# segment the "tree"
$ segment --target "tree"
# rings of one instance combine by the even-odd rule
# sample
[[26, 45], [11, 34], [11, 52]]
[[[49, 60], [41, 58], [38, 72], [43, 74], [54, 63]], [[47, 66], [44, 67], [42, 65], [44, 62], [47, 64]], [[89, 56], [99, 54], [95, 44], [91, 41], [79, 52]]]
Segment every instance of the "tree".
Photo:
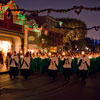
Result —
[[78, 49], [81, 50], [85, 50], [86, 44], [85, 39], [80, 39], [74, 42], [76, 43]]
[[85, 38], [85, 39], [87, 47], [91, 49], [91, 51], [95, 52], [93, 51], [95, 51], [95, 46], [94, 39], [92, 39], [88, 37]]
[[[64, 43], [68, 43], [69, 44], [68, 47], [70, 50], [72, 47], [72, 42], [75, 41], [79, 40], [80, 39], [84, 39], [86, 34], [87, 34], [87, 30], [81, 29], [74, 29], [75, 28], [82, 28], [80, 27], [85, 28], [86, 28], [86, 25], [83, 21], [75, 19], [67, 18], [58, 18], [57, 20], [64, 22], [63, 23], [62, 27], [63, 25], [62, 29], [63, 28], [65, 32], [63, 36], [63, 41]], [[74, 28], [72, 29], [69, 28]]]
[[49, 35], [42, 34], [38, 37], [37, 41], [37, 45], [43, 48], [49, 48], [49, 47], [53, 45], [51, 44], [55, 44], [54, 43], [52, 39], [52, 37], [47, 36]]

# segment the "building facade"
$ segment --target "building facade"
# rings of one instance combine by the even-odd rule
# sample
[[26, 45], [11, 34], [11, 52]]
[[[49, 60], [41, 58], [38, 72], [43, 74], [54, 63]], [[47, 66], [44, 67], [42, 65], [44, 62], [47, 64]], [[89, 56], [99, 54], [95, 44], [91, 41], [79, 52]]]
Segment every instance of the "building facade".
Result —
[[[25, 16], [25, 14], [21, 14], [21, 11], [10, 11], [10, 9], [18, 9], [18, 7], [15, 3], [14, 0], [6, 0], [5, 2], [1, 2], [0, 0], [0, 51], [2, 51], [6, 53], [9, 51], [14, 52], [12, 51], [20, 52], [18, 51], [23, 51], [25, 54], [27, 51], [31, 51], [33, 52], [43, 48], [43, 50], [45, 46], [43, 45], [40, 46], [40, 48], [37, 44], [37, 38], [42, 35], [44, 34], [47, 35], [52, 43], [47, 45], [50, 46], [47, 49], [52, 52], [58, 52], [63, 46], [63, 34], [64, 34], [63, 30], [57, 28], [57, 26], [59, 22], [54, 18], [48, 15], [46, 16], [38, 16], [37, 14], [33, 15]], [[41, 44], [45, 44], [44, 43], [42, 40], [45, 40], [43, 39], [41, 40]], [[6, 48], [5, 46], [6, 44]]]
[[[48, 15], [46, 16], [38, 16], [36, 13], [35, 15], [31, 15], [27, 17], [28, 20], [33, 19], [34, 19], [40, 28], [42, 28], [41, 33], [42, 36], [44, 34], [48, 36], [46, 37], [50, 37], [47, 39], [51, 41], [52, 42], [48, 43], [49, 49], [47, 49], [51, 52], [57, 52], [62, 51], [63, 47], [63, 38], [64, 30], [57, 28], [57, 26], [59, 23], [59, 21], [58, 21], [54, 18]], [[44, 44], [43, 46], [42, 44], [42, 48], [45, 48]]]
[[22, 25], [16, 23], [16, 21], [17, 21], [19, 20], [15, 20], [15, 15], [17, 19], [17, 16], [13, 13], [11, 11], [9, 15], [9, 10], [13, 8], [16, 9], [18, 8], [16, 7], [15, 6], [15, 5], [13, 1], [13, 0], [12, 1], [8, 0], [9, 1], [3, 2], [5, 3], [1, 2], [0, 5], [2, 5], [2, 7], [0, 7], [0, 51], [4, 52], [5, 56], [9, 51], [12, 52], [14, 51], [19, 52], [21, 49], [22, 51], [23, 46], [22, 42], [23, 44], [24, 34], [22, 29]]

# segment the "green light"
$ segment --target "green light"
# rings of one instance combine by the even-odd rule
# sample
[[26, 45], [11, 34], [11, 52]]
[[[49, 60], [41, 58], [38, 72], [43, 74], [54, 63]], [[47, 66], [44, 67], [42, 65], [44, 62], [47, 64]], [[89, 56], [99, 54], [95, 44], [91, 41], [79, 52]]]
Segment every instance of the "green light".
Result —
[[31, 25], [29, 25], [29, 28], [33, 28], [33, 26]]
[[59, 25], [62, 26], [63, 22], [59, 21]]
[[25, 20], [25, 15], [20, 15], [22, 14], [18, 13], [18, 18], [21, 20], [25, 21], [26, 19]]

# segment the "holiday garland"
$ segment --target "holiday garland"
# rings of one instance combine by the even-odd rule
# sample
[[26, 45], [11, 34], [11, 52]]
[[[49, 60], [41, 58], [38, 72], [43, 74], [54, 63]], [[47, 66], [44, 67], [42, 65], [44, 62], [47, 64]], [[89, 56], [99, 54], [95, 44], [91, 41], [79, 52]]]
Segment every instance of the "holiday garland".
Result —
[[73, 6], [72, 8], [66, 9], [50, 9], [36, 10], [32, 10], [18, 9], [11, 9], [11, 11], [23, 11], [25, 13], [26, 12], [34, 14], [34, 13], [37, 14], [35, 13], [39, 14], [37, 13], [42, 13], [47, 11], [49, 13], [53, 12], [60, 13], [64, 13], [68, 12], [73, 11], [78, 15], [83, 11], [81, 10], [94, 11], [100, 11], [100, 7], [88, 8], [89, 7], [79, 6]]
[[100, 26], [94, 26], [89, 28], [79, 27], [74, 28], [64, 27], [57, 27], [60, 28], [72, 30], [80, 29], [87, 30], [95, 29], [97, 32], [100, 28]]
[[[24, 19], [25, 17], [25, 13], [37, 14], [42, 13], [47, 11], [49, 13], [53, 12], [60, 13], [64, 13], [68, 12], [73, 11], [78, 15], [83, 11], [81, 10], [94, 11], [100, 11], [100, 7], [95, 7], [91, 8], [82, 6], [73, 6], [72, 8], [66, 9], [50, 9], [36, 10], [32, 10], [18, 9], [14, 1], [13, 0], [9, 0], [11, 1], [6, 5], [4, 7], [1, 3], [0, 8], [0, 14], [2, 14], [13, 2], [16, 9], [9, 9], [8, 16], [10, 16], [11, 11], [15, 11], [16, 12], [17, 10], [17, 14], [19, 19], [23, 19], [23, 16], [24, 15]], [[95, 29], [97, 32], [100, 28], [100, 26], [94, 26], [90, 28], [78, 27], [74, 28], [64, 27], [58, 27], [61, 28], [72, 30], [80, 29], [87, 30]], [[20, 11], [24, 12], [23, 13], [23, 14], [22, 16], [19, 12]]]

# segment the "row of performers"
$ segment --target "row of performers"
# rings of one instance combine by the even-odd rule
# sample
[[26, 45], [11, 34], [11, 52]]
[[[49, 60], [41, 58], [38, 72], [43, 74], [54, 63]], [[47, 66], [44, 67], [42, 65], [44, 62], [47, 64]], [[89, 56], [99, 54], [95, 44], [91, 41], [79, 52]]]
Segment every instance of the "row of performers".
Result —
[[10, 78], [12, 78], [12, 76], [16, 77], [19, 73], [19, 69], [18, 67], [20, 63], [20, 65], [21, 75], [25, 77], [26, 79], [30, 74], [30, 72], [33, 72], [40, 71], [40, 73], [44, 73], [48, 72], [49, 75], [54, 77], [52, 78], [55, 79], [57, 75], [57, 71], [59, 70], [63, 75], [64, 73], [64, 80], [65, 80], [69, 79], [70, 81], [70, 75], [71, 71], [75, 73], [80, 73], [82, 78], [82, 80], [86, 80], [87, 74], [87, 73], [92, 74], [98, 71], [100, 71], [100, 57], [94, 58], [89, 59], [85, 54], [81, 56], [78, 58], [76, 58], [76, 57], [72, 59], [73, 58], [69, 55], [64, 56], [62, 59], [58, 57], [57, 58], [55, 54], [51, 55], [51, 57], [46, 57], [42, 56], [41, 58], [39, 57], [30, 57], [30, 55], [27, 51], [26, 55], [19, 60], [19, 58], [16, 54], [16, 52], [13, 53], [15, 54], [11, 57], [10, 64], [10, 68], [9, 75], [10, 73]]

